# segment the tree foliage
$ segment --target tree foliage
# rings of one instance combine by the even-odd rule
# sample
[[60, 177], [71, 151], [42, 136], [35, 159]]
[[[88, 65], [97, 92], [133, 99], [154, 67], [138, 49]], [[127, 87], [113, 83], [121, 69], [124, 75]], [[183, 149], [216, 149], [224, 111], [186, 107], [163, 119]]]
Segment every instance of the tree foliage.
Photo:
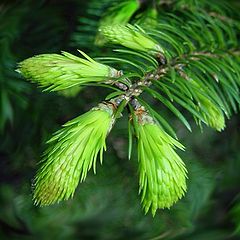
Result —
[[[1, 110], [0, 127], [4, 133], [8, 126], [8, 121], [12, 122], [12, 129], [1, 145], [1, 149], [11, 148], [3, 153], [21, 160], [21, 155], [36, 159], [40, 155], [42, 143], [49, 138], [48, 145], [33, 183], [33, 196], [36, 204], [47, 205], [72, 197], [79, 182], [85, 180], [87, 173], [92, 167], [96, 173], [97, 155], [103, 156], [107, 140], [108, 151], [105, 158], [113, 162], [107, 164], [105, 159], [103, 169], [94, 177], [90, 174], [89, 181], [79, 186], [87, 191], [96, 191], [97, 200], [91, 199], [90, 195], [76, 191], [76, 198], [69, 203], [73, 210], [78, 204], [76, 200], [89, 202], [79, 214], [84, 218], [76, 217], [76, 224], [81, 225], [90, 217], [100, 228], [95, 234], [96, 239], [121, 239], [128, 235], [132, 239], [148, 238], [161, 232], [160, 238], [189, 239], [207, 238], [216, 239], [224, 239], [231, 234], [226, 230], [221, 231], [214, 226], [202, 232], [193, 225], [206, 206], [208, 212], [211, 205], [210, 199], [217, 184], [216, 176], [229, 167], [227, 163], [218, 164], [221, 171], [215, 171], [214, 165], [205, 154], [205, 165], [189, 158], [200, 158], [199, 154], [191, 153], [191, 139], [198, 135], [194, 122], [206, 133], [205, 141], [210, 143], [209, 132], [217, 139], [217, 135], [203, 127], [206, 125], [220, 132], [227, 126], [227, 120], [239, 111], [239, 79], [240, 74], [239, 35], [240, 26], [237, 2], [235, 8], [224, 1], [187, 0], [153, 1], [97, 1], [93, 0], [88, 3], [79, 1], [71, 1], [60, 6], [55, 3], [25, 1], [21, 3], [3, 3], [1, 10], [1, 17], [6, 24], [2, 24], [2, 67], [0, 80], [1, 88]], [[119, 236], [101, 234], [108, 219], [119, 219], [124, 216], [104, 216], [102, 225], [98, 222], [110, 201], [120, 197], [116, 203], [128, 212], [125, 217], [129, 217], [130, 224], [138, 224], [127, 233], [121, 228]], [[154, 220], [138, 211], [138, 197], [132, 198], [124, 192], [124, 185], [132, 193], [137, 194], [135, 182], [139, 177], [139, 191], [143, 208], [146, 212], [150, 209], [155, 216]], [[234, 234], [239, 234], [238, 201], [235, 200], [229, 215], [236, 227]], [[24, 234], [28, 234], [28, 227], [35, 233], [39, 231], [30, 222], [18, 221], [19, 226], [13, 232], [20, 228]], [[25, 207], [33, 213], [33, 220], [37, 222], [37, 215], [30, 202], [25, 203], [22, 197], [22, 206], [19, 210], [22, 215]], [[32, 85], [24, 81], [15, 69], [27, 79], [43, 88], [45, 93], [41, 93]], [[167, 221], [176, 219], [174, 231], [168, 231]], [[156, 209], [169, 208], [186, 193], [186, 196], [168, 212]], [[10, 142], [14, 132], [20, 136], [19, 144]], [[50, 138], [49, 135], [56, 127], [60, 124], [67, 123]], [[116, 187], [105, 187], [107, 178], [112, 179]], [[43, 16], [48, 12], [54, 16], [47, 22]], [[184, 149], [180, 141], [186, 146], [185, 153], [180, 153], [176, 148]], [[98, 211], [93, 201], [103, 202]], [[125, 139], [128, 134], [128, 156], [131, 161], [127, 163], [127, 145]], [[218, 151], [218, 144], [213, 144], [211, 151]], [[76, 10], [71, 15], [66, 13], [66, 9]], [[65, 231], [66, 239], [74, 230]], [[186, 133], [183, 127], [195, 133], [191, 135]], [[29, 13], [36, 9], [38, 18]], [[111, 230], [116, 233], [117, 226], [111, 225]], [[8, 187], [3, 185], [1, 193], [7, 191]], [[31, 26], [31, 22], [39, 23], [36, 28]], [[85, 113], [71, 120], [78, 112]], [[30, 119], [30, 125], [20, 126]], [[55, 209], [49, 211], [49, 221]], [[17, 146], [20, 151], [10, 153]], [[126, 175], [125, 170], [130, 171], [132, 177]], [[90, 235], [82, 233], [82, 239]], [[165, 219], [161, 226], [156, 223]], [[94, 178], [100, 185], [91, 182]], [[145, 230], [141, 229], [141, 225], [146, 225]], [[33, 167], [27, 165], [25, 171]], [[132, 203], [127, 206], [122, 204], [128, 202]], [[118, 158], [123, 162], [119, 166]], [[40, 33], [38, 40], [35, 33]], [[31, 47], [25, 49], [26, 43]], [[222, 182], [227, 181], [223, 176]], [[98, 214], [92, 215], [95, 210]], [[116, 194], [115, 198], [110, 193]]]

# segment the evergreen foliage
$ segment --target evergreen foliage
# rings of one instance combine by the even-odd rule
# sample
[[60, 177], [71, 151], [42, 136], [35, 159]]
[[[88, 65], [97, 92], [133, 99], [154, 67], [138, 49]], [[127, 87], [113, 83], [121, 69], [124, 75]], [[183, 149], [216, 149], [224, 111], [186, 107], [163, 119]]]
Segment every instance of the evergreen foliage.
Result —
[[[189, 122], [181, 112], [179, 106], [183, 107], [190, 112], [198, 125], [205, 124], [219, 131], [223, 130], [225, 126], [225, 116], [229, 118], [233, 111], [238, 112], [240, 100], [239, 96], [240, 76], [238, 41], [239, 23], [236, 19], [229, 20], [225, 7], [217, 3], [212, 10], [206, 1], [199, 2], [193, 1], [186, 5], [185, 1], [173, 1], [169, 10], [160, 9], [154, 19], [155, 23], [151, 25], [145, 14], [139, 25], [126, 24], [137, 9], [139, 3], [132, 1], [125, 1], [116, 8], [111, 8], [112, 14], [105, 16], [101, 22], [99, 30], [102, 37], [113, 43], [124, 47], [112, 56], [98, 59], [104, 63], [97, 62], [79, 50], [86, 59], [79, 58], [64, 51], [63, 55], [53, 54], [42, 54], [20, 62], [18, 71], [27, 78], [51, 91], [57, 91], [93, 83], [97, 86], [98, 82], [113, 85], [120, 89], [106, 97], [110, 105], [111, 101], [117, 110], [117, 118], [125, 107], [136, 109], [131, 113], [134, 125], [139, 142], [138, 146], [140, 170], [140, 188], [145, 213], [151, 206], [153, 216], [158, 208], [169, 207], [180, 198], [186, 190], [186, 171], [183, 163], [174, 150], [174, 146], [181, 146], [165, 133], [167, 120], [157, 113], [160, 118], [153, 114], [154, 110], [140, 95], [145, 92], [162, 103], [179, 118], [187, 128], [191, 129]], [[92, 134], [92, 129], [100, 127], [101, 116], [99, 114], [99, 122], [91, 119], [89, 114], [89, 118], [85, 124], [90, 127], [82, 137], [79, 142], [75, 137], [69, 137], [69, 133], [76, 132], [71, 128], [66, 128], [50, 141], [52, 150], [47, 150], [46, 159], [35, 182], [34, 196], [36, 203], [45, 204], [53, 203], [62, 199], [67, 199], [72, 196], [76, 186], [76, 179], [85, 179], [86, 173], [92, 165], [92, 162], [96, 157], [103, 140], [99, 138], [95, 139], [95, 143], [90, 147], [96, 147], [88, 152], [85, 158], [83, 153], [98, 134]], [[145, 113], [151, 120], [145, 120]], [[162, 130], [155, 126], [155, 120]], [[144, 107], [149, 110], [138, 111]], [[126, 69], [122, 68], [122, 64], [127, 65]], [[78, 166], [84, 166], [82, 171]], [[106, 138], [107, 127], [104, 131]], [[167, 125], [168, 130], [173, 127]], [[79, 177], [83, 170], [83, 177]], [[123, 56], [118, 56], [119, 51]]]
[[[32, 176], [31, 171], [36, 167], [35, 161], [40, 155], [42, 143], [49, 139], [38, 171], [33, 181], [33, 200], [36, 205], [48, 205], [69, 199], [76, 195], [73, 199], [59, 205], [36, 210], [25, 196], [16, 197], [7, 184], [1, 186], [0, 192], [3, 204], [8, 209], [16, 209], [17, 213], [4, 211], [0, 222], [8, 226], [8, 217], [15, 219], [13, 232], [22, 231], [22, 236], [33, 235], [44, 239], [50, 237], [42, 228], [50, 223], [62, 221], [63, 225], [73, 224], [60, 236], [55, 224], [49, 225], [53, 238], [104, 239], [148, 239], [156, 234], [161, 239], [230, 239], [239, 236], [239, 207], [238, 190], [239, 176], [235, 171], [240, 168], [238, 151], [239, 133], [235, 116], [239, 111], [240, 62], [239, 39], [240, 28], [239, 3], [234, 1], [180, 0], [141, 1], [137, 0], [113, 1], [73, 1], [60, 3], [41, 1], [35, 2], [28, 0], [14, 3], [3, 2], [0, 8], [1, 29], [0, 90], [1, 101], [0, 114], [0, 129], [4, 136], [0, 147], [3, 157], [11, 156], [13, 169], [22, 168], [17, 174], [27, 176], [16, 184], [24, 186]], [[215, 210], [228, 211], [226, 219], [219, 220], [207, 214]], [[210, 146], [203, 153], [199, 153], [195, 143], [201, 140]], [[91, 168], [95, 174], [99, 157], [104, 166], [98, 169], [98, 174], [94, 177], [89, 172]], [[91, 231], [76, 234], [75, 225], [85, 230], [87, 223]], [[138, 205], [140, 200], [145, 213], [151, 211], [154, 218], [142, 214]], [[20, 79], [20, 75], [40, 87], [44, 92], [37, 91], [34, 85]], [[220, 222], [226, 223], [230, 218], [233, 224], [221, 230]], [[44, 220], [38, 227], [38, 213], [42, 213]], [[52, 136], [48, 137], [60, 124], [64, 126]], [[216, 134], [207, 129], [205, 125], [221, 133]], [[222, 132], [228, 124], [233, 124], [231, 129]], [[194, 122], [205, 133], [199, 134]], [[142, 197], [137, 196], [137, 177], [139, 184], [139, 193]], [[198, 222], [199, 216], [205, 217], [206, 221]], [[193, 133], [189, 134], [184, 130], [184, 126]], [[83, 182], [79, 189], [75, 192], [79, 182]], [[53, 17], [46, 20], [46, 13]], [[128, 150], [125, 139], [128, 134]], [[171, 211], [159, 210], [170, 207]], [[7, 133], [10, 122], [12, 130]], [[25, 158], [30, 160], [22, 166]], [[224, 147], [229, 144], [229, 153]], [[109, 150], [103, 156], [107, 145]], [[224, 154], [228, 157], [226, 162], [223, 158]], [[212, 201], [213, 193], [215, 198], [214, 206]], [[234, 144], [229, 143], [230, 135]], [[225, 199], [225, 191], [230, 195]], [[26, 212], [32, 213], [30, 219]], [[173, 226], [169, 230], [170, 220]]]

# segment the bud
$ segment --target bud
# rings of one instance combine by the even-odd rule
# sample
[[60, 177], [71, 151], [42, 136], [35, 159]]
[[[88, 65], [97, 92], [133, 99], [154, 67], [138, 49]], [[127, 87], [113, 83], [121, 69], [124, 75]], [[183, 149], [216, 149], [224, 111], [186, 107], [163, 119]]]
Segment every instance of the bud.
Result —
[[183, 162], [179, 156], [176, 153], [174, 149], [179, 148], [183, 150], [184, 148], [180, 143], [171, 137], [144, 111], [139, 114], [139, 112], [137, 113], [137, 120], [135, 128], [137, 129], [138, 143], [139, 172], [140, 176], [139, 184], [140, 186], [139, 191], [141, 194], [141, 200], [146, 214], [151, 207], [152, 214], [155, 215], [157, 208], [169, 208], [183, 196], [186, 190], [186, 178], [187, 171]]
[[[100, 28], [104, 26], [106, 26], [114, 24], [124, 24], [128, 23], [133, 14], [137, 11], [140, 5], [139, 1], [137, 0], [126, 0], [128, 1], [123, 1], [120, 3], [115, 4], [115, 5], [108, 10], [103, 17], [100, 22]], [[95, 41], [96, 44], [101, 46], [104, 45], [106, 40], [104, 38], [101, 34], [97, 34]]]
[[221, 109], [213, 102], [208, 97], [203, 94], [204, 90], [195, 80], [191, 79], [190, 83], [193, 85], [196, 90], [195, 95], [196, 93], [196, 100], [198, 101], [197, 110], [202, 114], [204, 122], [209, 126], [219, 131], [223, 130], [225, 127], [225, 120], [224, 115]]
[[218, 131], [222, 131], [225, 127], [225, 119], [223, 113], [214, 103], [204, 96], [202, 95], [199, 96], [199, 107], [204, 109], [207, 112], [203, 112], [203, 116], [205, 121], [206, 121], [206, 124], [215, 129]]
[[115, 24], [117, 25], [112, 25], [104, 26], [99, 30], [108, 40], [114, 43], [119, 44], [131, 49], [138, 50], [146, 52], [155, 54], [160, 53], [164, 53], [164, 51], [158, 43], [149, 36], [141, 29], [132, 25], [129, 24], [125, 25]]
[[62, 55], [58, 54], [44, 54], [35, 56], [25, 60], [19, 64], [18, 72], [20, 72], [25, 78], [29, 79], [33, 82], [37, 82], [43, 87], [47, 88], [47, 90], [53, 91], [64, 90], [72, 87], [77, 86], [91, 82], [99, 82], [113, 78], [118, 76], [118, 71], [106, 65], [99, 63], [95, 61], [80, 50], [78, 51], [86, 58], [84, 59], [78, 57], [66, 52], [62, 52]]
[[84, 181], [89, 170], [92, 168], [95, 174], [96, 170], [96, 164], [97, 156], [100, 155], [100, 161], [102, 164], [103, 158], [103, 150], [106, 150], [106, 146], [105, 141], [108, 134], [111, 129], [114, 122], [113, 115], [113, 109], [111, 104], [99, 104], [99, 106], [63, 125], [63, 129], [56, 132], [52, 138], [48, 141], [49, 147], [45, 153], [42, 165], [37, 174], [34, 181], [34, 193], [33, 198], [36, 205], [49, 205], [58, 202], [62, 200], [66, 200], [72, 197], [79, 182]]

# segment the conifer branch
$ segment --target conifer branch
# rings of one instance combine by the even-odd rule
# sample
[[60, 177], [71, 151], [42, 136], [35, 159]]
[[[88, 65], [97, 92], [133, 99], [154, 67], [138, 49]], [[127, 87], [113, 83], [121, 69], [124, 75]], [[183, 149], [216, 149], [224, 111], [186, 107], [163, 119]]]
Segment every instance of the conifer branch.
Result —
[[[145, 92], [163, 104], [191, 131], [191, 126], [179, 107], [186, 109], [192, 116], [199, 127], [203, 123], [219, 131], [223, 130], [225, 126], [225, 115], [228, 119], [233, 112], [238, 112], [240, 104], [239, 92], [240, 84], [240, 77], [238, 37], [239, 25], [237, 21], [229, 21], [226, 8], [219, 2], [214, 9], [207, 0], [199, 1], [160, 1], [156, 8], [146, 11], [136, 20], [137, 24], [133, 25], [129, 23], [143, 1], [127, 0], [121, 4], [110, 9], [109, 14], [102, 19], [96, 41], [98, 45], [112, 43], [123, 47], [113, 52], [111, 56], [94, 59], [80, 51], [84, 58], [80, 58], [69, 53], [40, 55], [26, 60], [19, 64], [19, 71], [26, 77], [51, 91], [65, 90], [77, 86], [102, 86], [115, 90], [107, 96], [103, 105], [69, 122], [49, 141], [50, 145], [45, 155], [43, 166], [36, 176], [34, 198], [37, 204], [50, 204], [72, 197], [79, 181], [83, 181], [91, 167], [96, 168], [96, 159], [99, 152], [102, 163], [102, 154], [106, 147], [105, 140], [114, 123], [122, 114], [126, 105], [130, 114], [129, 121], [129, 159], [131, 155], [132, 143], [132, 135], [136, 137], [138, 145], [139, 177], [139, 190], [143, 207], [146, 213], [150, 208], [153, 216], [158, 208], [169, 208], [184, 195], [186, 188], [187, 171], [183, 162], [176, 152], [176, 148], [185, 149], [177, 140], [175, 132], [170, 124], [142, 98], [141, 94]], [[226, 18], [222, 9], [226, 10]], [[169, 133], [175, 137], [170, 137]]]

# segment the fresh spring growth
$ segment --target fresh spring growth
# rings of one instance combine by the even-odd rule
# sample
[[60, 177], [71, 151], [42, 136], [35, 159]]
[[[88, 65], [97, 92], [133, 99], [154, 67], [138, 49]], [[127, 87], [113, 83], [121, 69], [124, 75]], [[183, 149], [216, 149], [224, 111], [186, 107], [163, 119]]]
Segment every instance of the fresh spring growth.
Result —
[[140, 187], [139, 191], [141, 194], [141, 200], [146, 214], [150, 208], [153, 215], [154, 216], [158, 208], [169, 208], [183, 196], [187, 188], [186, 183], [187, 171], [183, 162], [179, 156], [176, 153], [174, 149], [178, 148], [183, 150], [184, 148], [180, 143], [171, 137], [149, 116], [145, 110], [136, 112], [136, 118], [135, 127], [138, 139], [138, 148], [139, 170], [140, 177], [139, 182]]
[[[133, 14], [137, 11], [140, 6], [140, 1], [136, 0], [127, 0], [119, 2], [108, 10], [103, 17], [100, 22], [100, 28], [104, 26], [106, 26], [114, 24], [124, 24], [128, 23]], [[105, 42], [106, 41], [103, 36], [99, 33], [96, 37], [95, 42], [98, 45], [102, 46]]]
[[119, 44], [131, 49], [138, 50], [146, 52], [155, 54], [160, 53], [164, 53], [164, 51], [160, 45], [143, 31], [144, 30], [139, 27], [128, 24], [126, 25], [117, 24], [119, 25], [114, 25], [104, 26], [99, 30], [109, 41], [114, 43]]
[[95, 174], [96, 170], [96, 161], [99, 154], [101, 164], [103, 160], [103, 150], [106, 150], [105, 140], [114, 123], [112, 104], [105, 104], [99, 104], [99, 106], [63, 125], [63, 129], [56, 132], [52, 138], [48, 141], [49, 147], [45, 153], [43, 158], [42, 165], [37, 174], [34, 181], [34, 193], [33, 198], [36, 205], [49, 205], [58, 202], [62, 200], [66, 200], [72, 197], [79, 182], [84, 181], [89, 170], [92, 168]]
[[205, 109], [205, 112], [203, 112], [203, 116], [206, 123], [206, 124], [215, 129], [218, 131], [222, 131], [225, 127], [225, 119], [222, 111], [211, 101], [206, 97], [202, 95], [200, 95], [198, 96], [199, 100], [199, 105], [200, 109]]
[[66, 52], [62, 52], [62, 55], [58, 54], [44, 54], [35, 56], [27, 59], [20, 63], [18, 70], [25, 78], [29, 79], [33, 82], [37, 82], [38, 83], [47, 90], [54, 91], [64, 90], [72, 87], [77, 86], [91, 82], [99, 82], [113, 78], [118, 76], [119, 72], [113, 68], [103, 64], [97, 62], [91, 58], [82, 51], [78, 50], [85, 58], [80, 58], [71, 54]]
[[197, 111], [201, 113], [203, 117], [205, 124], [217, 130], [218, 131], [222, 131], [225, 127], [225, 120], [224, 115], [221, 109], [209, 98], [203, 94], [204, 90], [195, 80], [191, 79], [189, 83], [190, 84], [192, 84], [197, 91], [195, 92], [196, 96], [195, 98], [198, 103], [197, 107]]

